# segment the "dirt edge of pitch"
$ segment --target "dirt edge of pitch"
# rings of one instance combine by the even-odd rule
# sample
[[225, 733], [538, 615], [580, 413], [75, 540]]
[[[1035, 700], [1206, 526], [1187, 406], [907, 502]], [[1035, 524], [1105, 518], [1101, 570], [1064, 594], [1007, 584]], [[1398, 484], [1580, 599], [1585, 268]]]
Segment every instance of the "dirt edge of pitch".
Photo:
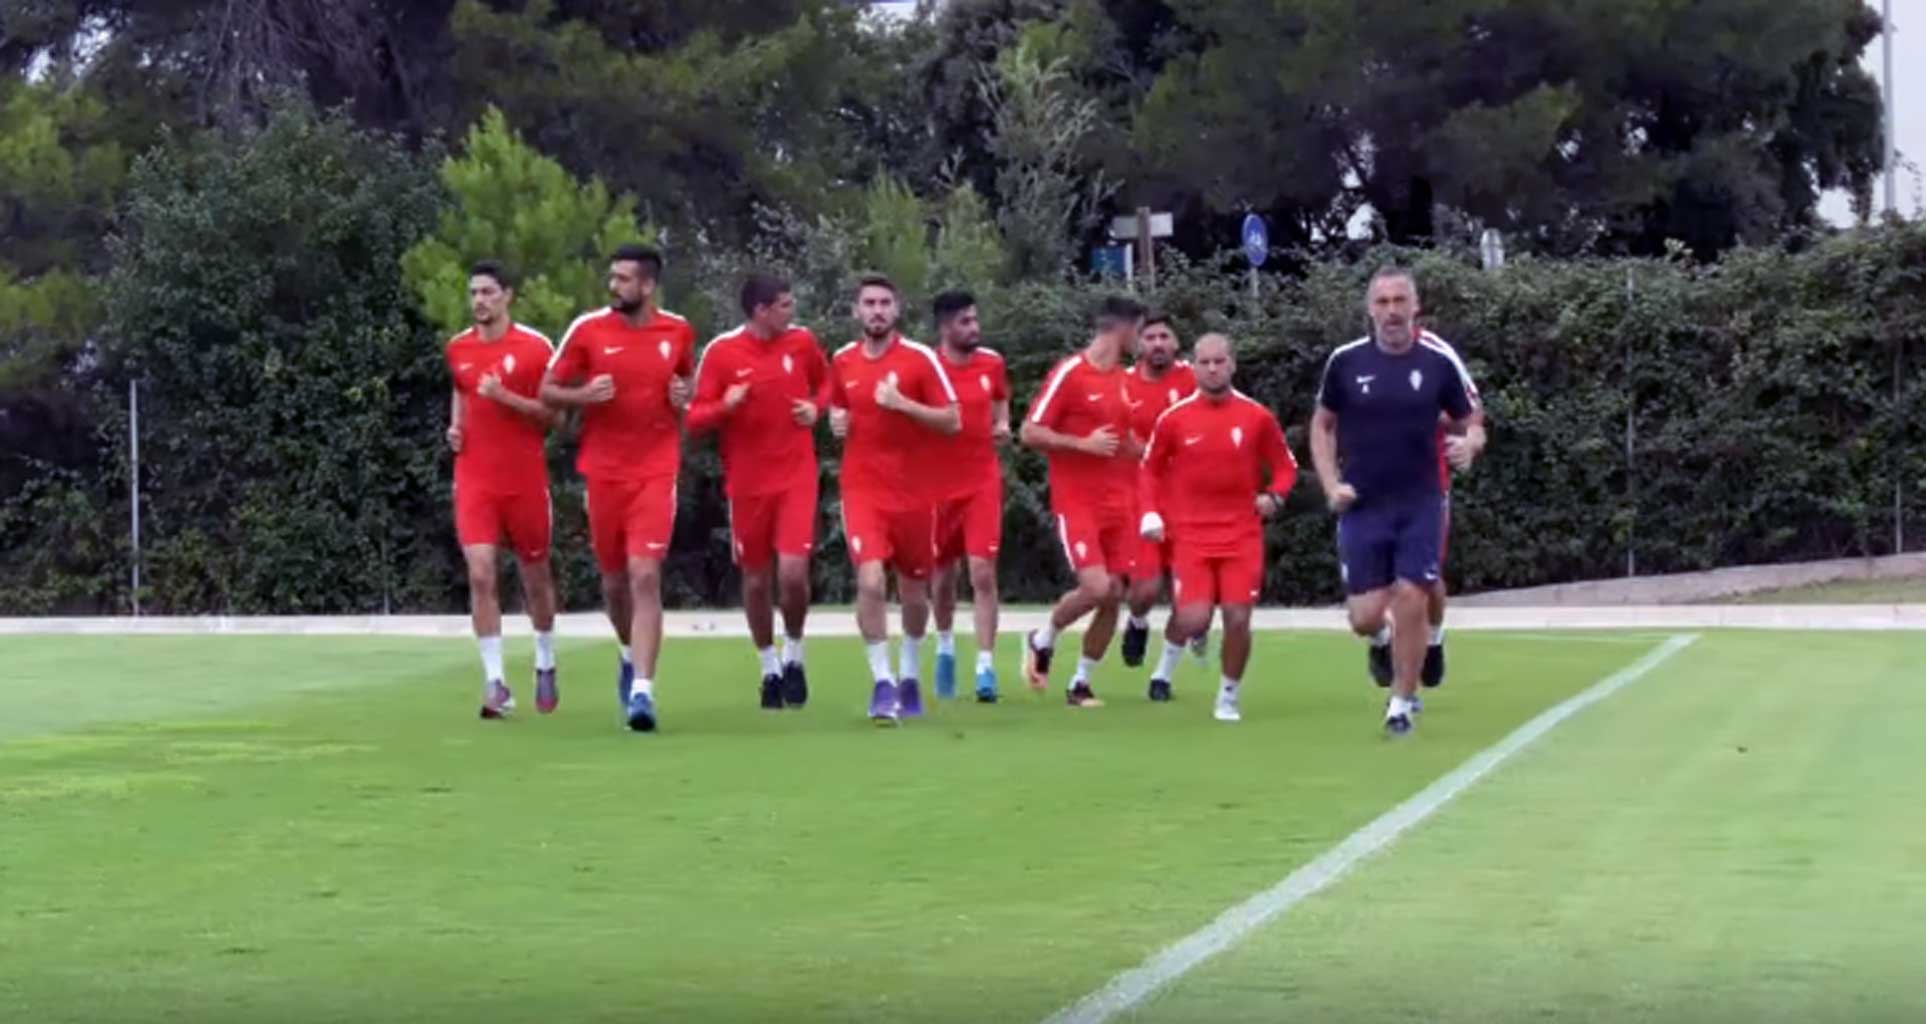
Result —
[[[1664, 632], [1719, 629], [1850, 631], [1926, 630], [1926, 605], [1755, 605], [1453, 608], [1448, 625], [1452, 631], [1636, 630]], [[463, 637], [472, 635], [468, 616], [364, 616], [259, 616], [0, 618], [0, 635], [221, 635]], [[674, 638], [746, 638], [746, 626], [739, 610], [669, 611], [665, 616], [665, 633]], [[1253, 626], [1264, 631], [1343, 631], [1348, 627], [1342, 610], [1334, 608], [1259, 608]], [[609, 635], [608, 622], [597, 613], [572, 613], [559, 617], [556, 633], [565, 638], [600, 638]], [[842, 610], [812, 614], [807, 633], [816, 636], [849, 637], [858, 635], [853, 613]], [[1006, 639], [1041, 625], [1048, 612], [1042, 608], [1009, 609], [1002, 615], [1002, 632]], [[505, 635], [527, 637], [531, 630], [525, 617], [504, 615]], [[958, 622], [971, 622], [967, 607], [958, 612]]]
[[1448, 804], [1515, 755], [1571, 717], [1641, 679], [1699, 639], [1695, 633], [1674, 634], [1635, 661], [1545, 711], [1390, 810], [1376, 818], [1315, 859], [1293, 871], [1276, 884], [1227, 909], [1208, 925], [1166, 947], [1138, 966], [1114, 976], [1108, 983], [1047, 1018], [1045, 1024], [1100, 1024], [1141, 1007], [1154, 995], [1213, 957], [1232, 948], [1303, 901], [1328, 888]]

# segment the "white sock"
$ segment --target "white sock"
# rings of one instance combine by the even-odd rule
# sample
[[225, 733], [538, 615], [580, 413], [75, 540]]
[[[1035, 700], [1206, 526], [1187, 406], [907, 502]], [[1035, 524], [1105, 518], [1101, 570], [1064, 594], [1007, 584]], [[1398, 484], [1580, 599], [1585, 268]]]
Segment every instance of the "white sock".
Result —
[[624, 665], [630, 665], [633, 661], [631, 648], [626, 645], [620, 645], [618, 651], [620, 662]]
[[1178, 644], [1173, 644], [1166, 640], [1160, 658], [1157, 669], [1152, 678], [1168, 682], [1172, 680], [1181, 659], [1187, 650], [1186, 645]]
[[781, 660], [783, 665], [802, 665], [804, 661], [804, 641], [802, 637], [794, 637], [784, 636], [782, 642], [782, 651]]
[[905, 635], [901, 643], [898, 680], [920, 680], [920, 651], [924, 637]]
[[1223, 693], [1233, 694], [1240, 688], [1240, 681], [1231, 679], [1227, 675], [1220, 678], [1220, 688]]
[[1386, 717], [1389, 718], [1401, 715], [1409, 715], [1411, 707], [1409, 702], [1401, 696], [1394, 695], [1390, 700], [1386, 710]]
[[887, 640], [866, 644], [868, 659], [873, 678], [876, 682], [892, 681], [890, 670], [889, 648]]
[[976, 671], [980, 673], [983, 672], [993, 670], [994, 664], [994, 657], [993, 652], [986, 650], [980, 650], [977, 655], [976, 660]]
[[1091, 674], [1098, 665], [1100, 660], [1087, 657], [1080, 657], [1077, 669], [1068, 686], [1073, 687], [1080, 683], [1088, 683]]
[[949, 631], [942, 631], [937, 633], [936, 650], [938, 656], [948, 656], [954, 658], [955, 652], [954, 633]]
[[765, 677], [781, 674], [781, 666], [778, 661], [776, 648], [772, 646], [757, 649], [762, 673]]
[[1147, 617], [1134, 614], [1128, 615], [1128, 624], [1131, 628], [1140, 629], [1147, 629], [1149, 624]]
[[1439, 646], [1444, 642], [1445, 634], [1445, 626], [1442, 622], [1438, 624], [1430, 627], [1429, 646]]
[[1386, 646], [1390, 644], [1392, 639], [1391, 627], [1388, 621], [1370, 640], [1371, 646]]
[[632, 693], [640, 693], [652, 695], [653, 691], [653, 680], [646, 678], [639, 678], [635, 681]]
[[1038, 650], [1053, 650], [1057, 632], [1054, 625], [1047, 621], [1044, 625], [1036, 631], [1033, 647]]
[[538, 631], [534, 633], [535, 643], [535, 667], [539, 672], [556, 668], [556, 661], [554, 647], [554, 636], [552, 631]]
[[499, 682], [504, 680], [502, 639], [499, 635], [478, 637], [478, 645], [485, 675], [485, 682]]

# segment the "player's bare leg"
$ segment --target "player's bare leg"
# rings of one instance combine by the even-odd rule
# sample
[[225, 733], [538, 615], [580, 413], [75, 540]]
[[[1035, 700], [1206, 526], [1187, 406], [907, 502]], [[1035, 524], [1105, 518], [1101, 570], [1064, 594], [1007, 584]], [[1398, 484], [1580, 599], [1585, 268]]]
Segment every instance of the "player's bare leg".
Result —
[[1128, 618], [1121, 650], [1122, 662], [1128, 667], [1136, 668], [1142, 664], [1148, 649], [1149, 629], [1148, 616], [1161, 596], [1163, 588], [1163, 579], [1161, 573], [1142, 578], [1131, 578], [1127, 592]]
[[[1242, 720], [1239, 700], [1243, 676], [1248, 665], [1252, 644], [1251, 622], [1253, 609], [1248, 605], [1227, 605], [1222, 607], [1223, 635], [1221, 654], [1222, 673], [1214, 714], [1216, 720], [1231, 722]], [[1199, 628], [1208, 623], [1209, 608], [1203, 605], [1204, 621]]]
[[773, 602], [776, 573], [775, 565], [765, 565], [755, 568], [741, 567], [744, 614], [753, 645], [758, 653], [761, 668], [760, 705], [764, 710], [779, 710], [783, 707], [780, 670], [774, 643], [774, 607]]
[[468, 576], [471, 606], [471, 619], [484, 669], [483, 699], [479, 716], [486, 719], [503, 718], [514, 706], [513, 697], [505, 682], [502, 648], [498, 558], [496, 546], [477, 544], [462, 548]]
[[560, 703], [553, 633], [558, 601], [551, 561], [547, 558], [519, 563], [525, 605], [534, 634], [537, 709], [543, 713], [552, 713]]
[[1393, 692], [1386, 706], [1385, 727], [1388, 734], [1395, 736], [1405, 735], [1411, 730], [1417, 710], [1415, 700], [1427, 639], [1425, 631], [1426, 595], [1424, 586], [1401, 580], [1392, 586], [1376, 593], [1384, 595], [1391, 626], [1391, 651], [1393, 663]]
[[1444, 635], [1444, 624], [1447, 602], [1446, 583], [1439, 579], [1427, 588], [1427, 611], [1428, 633], [1427, 644], [1421, 676], [1421, 681], [1425, 687], [1436, 687], [1443, 683], [1445, 676]]
[[887, 585], [886, 564], [878, 559], [861, 563], [856, 568], [857, 595], [856, 604], [856, 621], [866, 649], [867, 659], [873, 678], [872, 698], [869, 707], [869, 718], [882, 723], [897, 722], [900, 711], [896, 680], [891, 670], [887, 634]]
[[998, 684], [994, 663], [999, 628], [1000, 604], [995, 562], [988, 558], [970, 557], [968, 561], [973, 597], [974, 624], [978, 649], [975, 676], [977, 700], [982, 703], [994, 703], [998, 697]]
[[1112, 576], [1107, 594], [1098, 606], [1084, 634], [1081, 658], [1067, 690], [1067, 701], [1073, 707], [1094, 707], [1102, 705], [1090, 684], [1090, 678], [1106, 652], [1122, 613], [1124, 596], [1124, 583], [1121, 578]]
[[633, 617], [631, 590], [627, 573], [625, 569], [602, 573], [601, 582], [605, 611], [618, 641], [619, 666], [618, 673], [618, 703], [626, 714], [636, 672], [631, 648]]
[[635, 682], [627, 708], [627, 721], [632, 731], [653, 732], [657, 723], [653, 698], [653, 686], [662, 638], [663, 616], [661, 593], [661, 564], [659, 559], [630, 556], [626, 564], [627, 600], [630, 616], [626, 631], [626, 640], [635, 668]]
[[1174, 696], [1173, 686], [1176, 670], [1190, 640], [1208, 632], [1214, 611], [1213, 606], [1208, 604], [1174, 606], [1164, 632], [1164, 646], [1150, 680], [1147, 693], [1148, 699], [1154, 702], [1170, 702]]
[[899, 660], [898, 683], [898, 696], [901, 713], [907, 717], [920, 717], [923, 712], [920, 689], [921, 647], [930, 620], [929, 580], [898, 575], [898, 584], [903, 635]]
[[787, 706], [802, 707], [807, 703], [808, 689], [804, 664], [804, 631], [811, 596], [809, 559], [801, 555], [779, 555], [777, 562], [777, 580], [784, 630], [781, 660], [782, 699]]
[[1088, 614], [1096, 610], [1109, 599], [1113, 586], [1111, 576], [1102, 566], [1092, 566], [1077, 572], [1078, 585], [1058, 600], [1045, 627], [1030, 634], [1025, 645], [1025, 673], [1032, 688], [1040, 691], [1047, 687], [1051, 661], [1057, 636]]
[[954, 698], [955, 677], [954, 620], [957, 601], [958, 562], [939, 564], [933, 571], [929, 584], [933, 617], [937, 635], [937, 645], [934, 676], [936, 694], [939, 699]]

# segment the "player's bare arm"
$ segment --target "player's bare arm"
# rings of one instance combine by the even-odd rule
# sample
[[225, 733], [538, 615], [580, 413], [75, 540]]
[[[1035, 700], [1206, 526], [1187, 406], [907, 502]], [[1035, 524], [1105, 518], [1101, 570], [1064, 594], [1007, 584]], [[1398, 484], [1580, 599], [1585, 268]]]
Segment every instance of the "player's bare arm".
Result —
[[693, 397], [694, 390], [692, 378], [685, 376], [678, 376], [671, 378], [668, 387], [668, 398], [672, 407], [679, 411], [686, 411]]
[[1032, 421], [1026, 421], [1021, 428], [1019, 439], [1023, 445], [1043, 452], [1056, 451], [1073, 451], [1107, 458], [1117, 454], [1121, 442], [1116, 428], [1106, 425], [1086, 436], [1080, 437], [1062, 433]]
[[1482, 409], [1475, 409], [1470, 415], [1461, 419], [1452, 420], [1447, 416], [1447, 429], [1452, 432], [1445, 439], [1446, 459], [1453, 469], [1461, 472], [1469, 469], [1486, 447], [1485, 417]]
[[1337, 451], [1337, 435], [1338, 417], [1335, 412], [1321, 406], [1314, 413], [1310, 426], [1310, 434], [1313, 463], [1328, 504], [1333, 512], [1343, 512], [1355, 502], [1357, 496], [1355, 490], [1343, 481], [1339, 471]]
[[993, 442], [999, 444], [1007, 443], [1012, 437], [1010, 421], [1010, 402], [1005, 398], [994, 403], [993, 408], [993, 415], [992, 438]]
[[521, 395], [502, 385], [499, 376], [491, 373], [482, 377], [477, 389], [479, 396], [503, 405], [516, 413], [545, 427], [552, 426], [556, 418], [556, 411], [542, 401]]
[[953, 402], [940, 407], [922, 404], [903, 395], [893, 380], [886, 379], [877, 385], [874, 398], [880, 407], [903, 414], [926, 428], [942, 434], [953, 435], [960, 432], [962, 423], [960, 405]]
[[462, 417], [461, 397], [458, 390], [451, 390], [450, 402], [449, 425], [446, 433], [447, 441], [452, 451], [459, 454], [462, 448], [463, 433], [461, 425]]
[[567, 385], [555, 379], [552, 373], [545, 376], [539, 391], [542, 402], [552, 406], [572, 408], [580, 408], [605, 403], [613, 399], [616, 390], [611, 374], [601, 374], [578, 386]]

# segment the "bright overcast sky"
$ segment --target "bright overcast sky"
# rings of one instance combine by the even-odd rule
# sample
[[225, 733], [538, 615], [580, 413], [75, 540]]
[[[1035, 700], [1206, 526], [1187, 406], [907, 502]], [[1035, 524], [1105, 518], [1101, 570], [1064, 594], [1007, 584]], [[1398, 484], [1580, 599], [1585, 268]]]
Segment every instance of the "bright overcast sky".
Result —
[[[1893, 39], [1893, 106], [1898, 169], [1895, 184], [1898, 211], [1909, 218], [1921, 215], [1921, 193], [1926, 191], [1926, 0], [1890, 0], [1895, 33]], [[1827, 196], [1821, 210], [1835, 223], [1851, 223], [1849, 200], [1842, 194]], [[1876, 39], [1868, 48], [1863, 64], [1875, 79], [1883, 82], [1882, 42]], [[1874, 183], [1874, 212], [1883, 209], [1883, 182]], [[1876, 11], [1880, 0], [1869, 0]]]

